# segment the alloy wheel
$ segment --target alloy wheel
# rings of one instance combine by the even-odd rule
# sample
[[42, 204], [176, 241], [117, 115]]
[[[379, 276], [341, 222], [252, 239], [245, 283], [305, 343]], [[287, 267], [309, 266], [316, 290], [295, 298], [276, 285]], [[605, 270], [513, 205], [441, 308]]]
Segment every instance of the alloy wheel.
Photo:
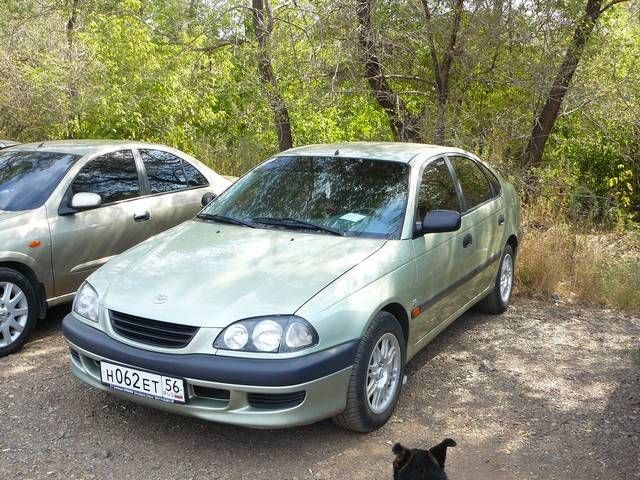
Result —
[[366, 396], [369, 407], [373, 413], [378, 414], [385, 412], [393, 403], [395, 394], [400, 380], [399, 376], [401, 368], [401, 354], [399, 342], [393, 334], [389, 333], [385, 333], [377, 342], [371, 354], [368, 365], [368, 370], [366, 386]]
[[19, 286], [9, 282], [0, 282], [0, 347], [5, 347], [11, 345], [20, 337], [26, 326], [28, 318], [28, 302], [25, 294]]

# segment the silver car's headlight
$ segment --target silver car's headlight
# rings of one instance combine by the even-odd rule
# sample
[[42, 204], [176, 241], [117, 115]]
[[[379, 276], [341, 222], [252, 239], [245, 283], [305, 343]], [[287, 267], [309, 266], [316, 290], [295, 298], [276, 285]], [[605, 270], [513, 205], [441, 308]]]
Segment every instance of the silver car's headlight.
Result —
[[292, 352], [316, 345], [319, 339], [316, 330], [303, 318], [291, 315], [275, 315], [277, 316], [259, 317], [242, 320], [234, 323], [223, 330], [214, 341], [213, 346], [220, 349], [240, 351], [280, 353]]
[[76, 293], [73, 303], [73, 311], [79, 315], [92, 321], [98, 322], [99, 302], [98, 294], [92, 286], [88, 282], [84, 282]]

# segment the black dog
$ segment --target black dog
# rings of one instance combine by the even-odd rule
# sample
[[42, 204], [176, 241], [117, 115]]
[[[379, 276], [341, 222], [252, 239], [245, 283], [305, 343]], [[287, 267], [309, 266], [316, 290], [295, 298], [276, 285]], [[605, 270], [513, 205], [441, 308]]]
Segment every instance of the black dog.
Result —
[[391, 448], [396, 457], [393, 463], [394, 480], [447, 480], [447, 476], [444, 471], [447, 448], [456, 446], [456, 442], [451, 439], [446, 439], [428, 450], [414, 449], [408, 449], [397, 443]]

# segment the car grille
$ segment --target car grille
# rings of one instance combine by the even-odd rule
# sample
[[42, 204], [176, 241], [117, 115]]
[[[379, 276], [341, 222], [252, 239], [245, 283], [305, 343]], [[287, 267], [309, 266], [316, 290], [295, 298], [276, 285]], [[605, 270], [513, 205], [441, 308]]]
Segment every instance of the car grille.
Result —
[[198, 327], [162, 322], [113, 311], [109, 311], [112, 326], [115, 332], [119, 335], [137, 342], [160, 347], [171, 348], [181, 348], [187, 346], [198, 331]]
[[290, 393], [280, 394], [254, 393], [248, 393], [248, 401], [251, 406], [255, 408], [275, 410], [295, 407], [303, 402], [305, 398], [305, 392], [303, 391]]

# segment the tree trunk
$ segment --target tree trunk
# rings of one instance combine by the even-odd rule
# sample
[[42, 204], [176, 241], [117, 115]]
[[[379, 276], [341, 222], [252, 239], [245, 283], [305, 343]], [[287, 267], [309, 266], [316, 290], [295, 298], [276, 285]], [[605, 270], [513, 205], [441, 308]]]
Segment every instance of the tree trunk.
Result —
[[429, 26], [427, 33], [431, 57], [433, 65], [435, 86], [438, 93], [438, 108], [434, 143], [441, 145], [445, 144], [446, 136], [446, 110], [449, 94], [449, 84], [450, 74], [453, 63], [458, 35], [460, 28], [463, 12], [463, 0], [455, 0], [453, 7], [454, 18], [449, 37], [449, 42], [443, 56], [442, 61], [439, 61], [435, 40], [431, 23], [432, 17], [431, 11], [427, 0], [422, 0], [422, 5], [424, 14], [426, 21]]
[[79, 123], [78, 108], [78, 94], [77, 77], [78, 71], [76, 63], [75, 40], [75, 36], [78, 19], [78, 11], [80, 0], [71, 0], [69, 17], [66, 25], [67, 55], [68, 69], [70, 73], [69, 81], [67, 86], [70, 109], [70, 115], [69, 119], [71, 124], [66, 130], [66, 136], [72, 139], [75, 126]]
[[252, 0], [252, 13], [253, 23], [256, 39], [258, 43], [258, 69], [261, 80], [265, 88], [268, 100], [273, 111], [278, 137], [279, 147], [280, 151], [286, 150], [293, 147], [292, 133], [289, 114], [287, 105], [279, 89], [276, 77], [273, 70], [268, 44], [273, 30], [273, 18], [270, 5], [269, 0]]
[[382, 68], [376, 48], [372, 26], [371, 13], [371, 0], [357, 0], [357, 15], [359, 23], [358, 33], [359, 43], [364, 55], [365, 76], [376, 101], [385, 112], [389, 120], [391, 128], [396, 139], [408, 142], [418, 142], [422, 140], [419, 128], [420, 118], [411, 114], [402, 100], [393, 90], [389, 84]]
[[603, 0], [588, 0], [584, 13], [575, 29], [574, 34], [565, 54], [565, 57], [558, 71], [550, 91], [542, 108], [537, 116], [526, 148], [523, 154], [523, 167], [528, 168], [539, 166], [542, 162], [545, 145], [557, 119], [560, 109], [587, 43], [597, 21], [603, 12], [615, 4], [621, 3], [621, 0], [613, 0], [603, 7]]

